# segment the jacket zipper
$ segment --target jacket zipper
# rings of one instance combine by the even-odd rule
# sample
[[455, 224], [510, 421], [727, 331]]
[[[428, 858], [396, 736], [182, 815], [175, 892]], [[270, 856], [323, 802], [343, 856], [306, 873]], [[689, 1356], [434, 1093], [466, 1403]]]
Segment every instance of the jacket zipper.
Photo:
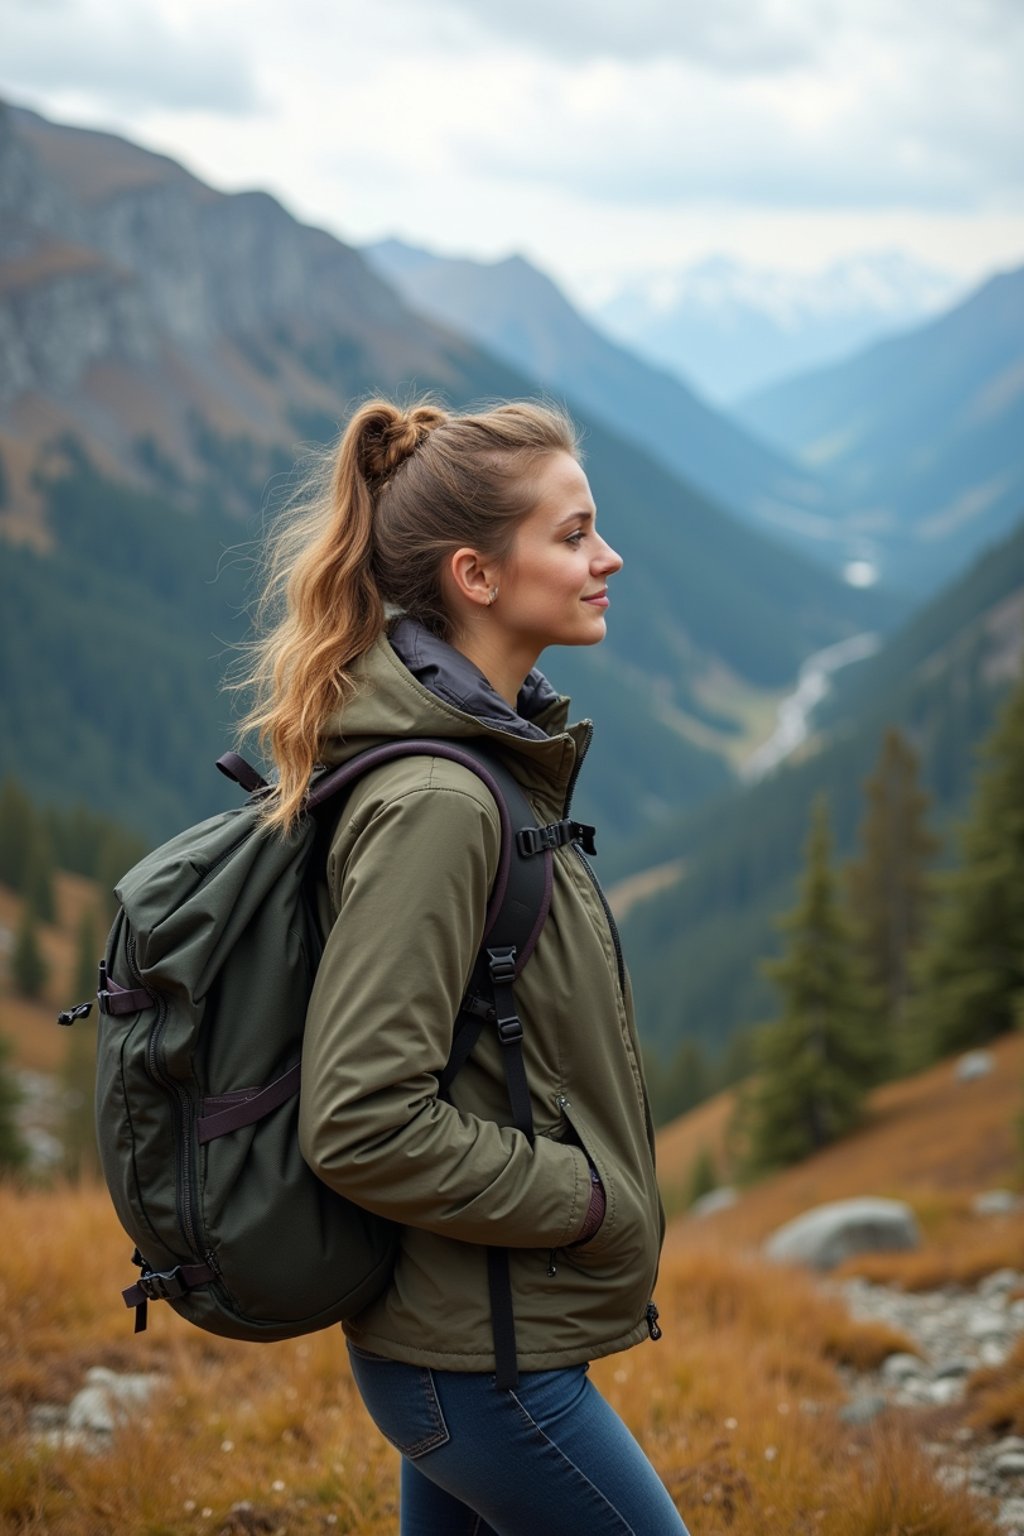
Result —
[[[151, 1077], [175, 1099], [177, 1110], [177, 1133], [175, 1138], [176, 1208], [179, 1222], [194, 1257], [200, 1258], [201, 1250], [198, 1234], [198, 1212], [190, 1133], [190, 1106], [187, 1093], [166, 1071], [162, 1043], [167, 1014], [163, 998], [158, 1000], [158, 1016], [150, 1031], [147, 1042], [147, 1066]], [[146, 985], [137, 964], [135, 939], [130, 935], [126, 948], [130, 971], [140, 986]]]
[[[176, 1194], [176, 1210], [179, 1223], [194, 1257], [204, 1259], [216, 1273], [220, 1272], [218, 1261], [212, 1251], [201, 1248], [198, 1191], [191, 1136], [191, 1106], [186, 1090], [166, 1071], [163, 1047], [163, 1033], [166, 1023], [166, 1008], [161, 998], [157, 1018], [147, 1039], [147, 1066], [151, 1077], [174, 1098], [177, 1110], [177, 1132], [175, 1140]], [[137, 963], [135, 937], [129, 934], [126, 946], [129, 969], [141, 987], [145, 982]], [[202, 873], [199, 885], [205, 884], [215, 870], [231, 856], [237, 845], [233, 844], [218, 856]]]
[[[597, 877], [578, 843], [572, 843], [572, 847], [583, 865], [597, 894], [606, 917], [615, 952], [620, 992], [625, 993], [625, 978], [624, 961], [619, 933], [608, 903]], [[563, 812], [563, 818], [568, 820], [574, 792], [581, 768], [592, 741], [594, 730], [593, 723], [589, 718], [580, 723], [585, 727], [586, 733], [577, 754], [566, 790]]]

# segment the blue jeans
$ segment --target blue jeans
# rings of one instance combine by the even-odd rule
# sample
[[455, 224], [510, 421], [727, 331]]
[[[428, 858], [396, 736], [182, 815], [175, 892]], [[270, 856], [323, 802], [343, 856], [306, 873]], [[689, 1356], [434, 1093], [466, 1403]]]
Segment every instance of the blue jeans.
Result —
[[435, 1370], [385, 1359], [348, 1344], [352, 1373], [367, 1409], [384, 1436], [401, 1452], [401, 1536], [614, 1536], [687, 1536], [686, 1528], [660, 1479], [626, 1426], [587, 1379], [587, 1365], [523, 1373], [515, 1390], [498, 1390], [493, 1375]]

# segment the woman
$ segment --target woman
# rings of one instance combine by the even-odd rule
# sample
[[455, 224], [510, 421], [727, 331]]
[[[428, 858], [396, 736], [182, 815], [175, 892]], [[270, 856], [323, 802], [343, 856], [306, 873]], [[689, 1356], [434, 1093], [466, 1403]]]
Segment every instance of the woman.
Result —
[[[401, 1453], [403, 1534], [686, 1533], [667, 1493], [633, 1438], [586, 1378], [589, 1360], [660, 1335], [652, 1298], [664, 1221], [654, 1175], [653, 1142], [628, 983], [612, 923], [584, 859], [568, 845], [555, 852], [551, 909], [516, 989], [536, 1137], [510, 1127], [500, 1043], [486, 1029], [444, 1100], [438, 1090], [460, 1002], [482, 939], [484, 914], [500, 851], [499, 813], [490, 792], [468, 767], [441, 757], [412, 756], [376, 768], [356, 783], [337, 822], [326, 867], [331, 928], [312, 997], [304, 1043], [300, 1134], [304, 1155], [321, 1178], [345, 1196], [403, 1225], [394, 1282], [346, 1328], [353, 1374], [372, 1418]], [[481, 740], [512, 769], [541, 825], [564, 818], [591, 737], [591, 722], [567, 726], [568, 707], [534, 666], [545, 646], [596, 644], [605, 634], [609, 582], [623, 562], [601, 537], [572, 422], [556, 410], [523, 403], [459, 417], [424, 403], [408, 411], [378, 400], [355, 412], [332, 459], [323, 492], [280, 544], [270, 594], [285, 595], [285, 613], [259, 649], [260, 702], [251, 716], [278, 764], [278, 785], [268, 819], [285, 829], [299, 811], [311, 770], [397, 736]], [[511, 1388], [496, 1384], [487, 1248], [508, 1249], [519, 1381]]]

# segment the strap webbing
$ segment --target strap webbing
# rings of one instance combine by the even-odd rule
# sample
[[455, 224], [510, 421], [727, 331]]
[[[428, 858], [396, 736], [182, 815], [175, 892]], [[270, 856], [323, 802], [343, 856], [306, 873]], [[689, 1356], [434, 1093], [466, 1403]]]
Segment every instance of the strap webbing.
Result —
[[255, 1123], [299, 1092], [302, 1066], [297, 1062], [291, 1069], [261, 1089], [246, 1090], [203, 1100], [203, 1113], [197, 1120], [198, 1143], [204, 1144], [216, 1138]]
[[495, 1022], [499, 1041], [502, 1047], [502, 1058], [513, 1123], [532, 1143], [534, 1138], [532, 1107], [522, 1051], [523, 1029], [517, 1011], [512, 985], [516, 972], [516, 952], [513, 946], [487, 949], [489, 973], [495, 1001]]
[[496, 1370], [495, 1385], [503, 1391], [518, 1386], [518, 1371], [515, 1324], [508, 1251], [504, 1248], [487, 1247], [488, 1280]]
[[189, 1291], [212, 1281], [216, 1277], [213, 1269], [207, 1264], [179, 1265], [172, 1270], [160, 1272], [145, 1269], [136, 1283], [122, 1292], [126, 1307], [134, 1307], [144, 1300], [177, 1299]]

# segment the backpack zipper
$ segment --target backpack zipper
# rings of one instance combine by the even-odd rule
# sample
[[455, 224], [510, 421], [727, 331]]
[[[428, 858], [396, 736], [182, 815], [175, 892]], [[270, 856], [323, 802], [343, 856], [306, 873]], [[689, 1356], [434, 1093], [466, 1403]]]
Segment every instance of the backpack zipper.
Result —
[[[158, 1016], [149, 1033], [146, 1050], [147, 1065], [152, 1078], [174, 1097], [177, 1108], [177, 1134], [175, 1138], [176, 1196], [176, 1210], [179, 1222], [193, 1256], [199, 1258], [201, 1251], [198, 1233], [197, 1206], [190, 1134], [190, 1104], [186, 1091], [165, 1071], [162, 1049], [162, 1039], [167, 1015], [164, 1000], [158, 995]], [[140, 986], [146, 985], [136, 962], [135, 936], [129, 935], [126, 947], [129, 968]]]

